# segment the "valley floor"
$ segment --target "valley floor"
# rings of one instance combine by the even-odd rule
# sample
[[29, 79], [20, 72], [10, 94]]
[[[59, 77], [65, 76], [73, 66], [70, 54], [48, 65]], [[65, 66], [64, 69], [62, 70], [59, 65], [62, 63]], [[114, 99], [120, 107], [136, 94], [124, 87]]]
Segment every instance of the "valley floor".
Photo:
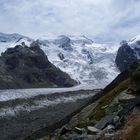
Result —
[[[70, 91], [70, 89], [66, 89], [62, 91], [61, 93], [62, 89], [58, 89], [59, 93], [55, 93], [57, 89], [53, 89], [51, 94], [51, 89], [37, 89], [15, 90], [4, 90], [0, 91], [0, 136], [1, 140], [21, 140], [31, 135], [37, 139], [37, 137], [41, 137], [47, 133], [48, 131], [48, 133], [61, 126], [64, 125], [75, 112], [86, 105], [92, 98], [95, 95], [100, 91], [98, 90], [79, 90], [75, 88], [73, 88], [77, 91]], [[63, 92], [66, 91], [68, 92]]]

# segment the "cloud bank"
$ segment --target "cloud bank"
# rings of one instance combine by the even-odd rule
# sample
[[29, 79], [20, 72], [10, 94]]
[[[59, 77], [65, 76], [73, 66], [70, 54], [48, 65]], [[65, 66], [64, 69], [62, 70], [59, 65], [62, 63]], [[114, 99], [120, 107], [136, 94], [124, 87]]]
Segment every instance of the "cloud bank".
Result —
[[14, 32], [23, 34], [32, 37], [38, 37], [43, 35], [47, 35], [54, 34], [52, 35], [68, 34], [72, 34], [77, 35], [81, 34], [93, 37], [98, 37], [103, 38], [106, 40], [115, 41], [119, 41], [123, 39], [128, 39], [140, 33], [140, 11], [139, 13], [140, 1], [138, 0], [0, 0], [0, 32], [10, 33], [14, 33]]

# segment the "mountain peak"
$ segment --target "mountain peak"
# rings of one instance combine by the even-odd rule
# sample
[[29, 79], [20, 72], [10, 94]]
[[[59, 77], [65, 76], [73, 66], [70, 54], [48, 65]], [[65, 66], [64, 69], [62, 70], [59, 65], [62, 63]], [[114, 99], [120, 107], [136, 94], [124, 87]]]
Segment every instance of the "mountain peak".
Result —
[[6, 43], [11, 42], [17, 42], [21, 39], [24, 38], [30, 41], [32, 41], [34, 40], [28, 37], [23, 35], [21, 35], [16, 33], [8, 34], [0, 32], [0, 42], [8, 42]]
[[[44, 36], [38, 39], [38, 41], [42, 49], [48, 57], [49, 61], [59, 68], [63, 71], [67, 73], [74, 79], [87, 86], [91, 87], [97, 86], [101, 88], [107, 85], [118, 73], [118, 71], [116, 67], [114, 62], [116, 54], [118, 47], [114, 45], [110, 44], [101, 44], [93, 42], [94, 41], [90, 39], [86, 36], [82, 35], [62, 35], [58, 36]], [[9, 42], [0, 42], [1, 46], [0, 48], [0, 52], [4, 52], [7, 48], [16, 46], [17, 45], [21, 45], [23, 41], [25, 45], [30, 46], [30, 45], [33, 41], [34, 40], [29, 40], [28, 37], [20, 36], [21, 37], [17, 36], [19, 37], [13, 40], [15, 41]]]

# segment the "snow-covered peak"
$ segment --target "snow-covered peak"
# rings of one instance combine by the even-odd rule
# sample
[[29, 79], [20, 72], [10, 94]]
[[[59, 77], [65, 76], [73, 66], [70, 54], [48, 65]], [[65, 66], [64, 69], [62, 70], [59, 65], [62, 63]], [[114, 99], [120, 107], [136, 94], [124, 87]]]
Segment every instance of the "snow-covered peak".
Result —
[[7, 34], [3, 33], [0, 32], [0, 42], [7, 42], [5, 43], [12, 42], [17, 42], [22, 39], [24, 38], [29, 41], [33, 40], [32, 39], [28, 37], [15, 33], [11, 34]]
[[19, 34], [13, 33], [15, 34], [10, 34], [0, 33], [0, 54], [6, 50], [7, 48], [11, 48], [16, 46], [17, 45], [21, 45], [23, 41], [28, 47], [30, 45], [33, 40], [33, 39], [30, 38]]
[[128, 45], [133, 49], [140, 49], [140, 35], [138, 35], [136, 36], [130, 40], [128, 41]]
[[130, 43], [133, 43], [137, 41], [140, 41], [140, 35], [138, 35], [129, 40]]
[[21, 35], [14, 33], [15, 34], [10, 34], [0, 33], [0, 42], [10, 42], [15, 41], [22, 37]]
[[51, 43], [49, 42], [54, 43], [58, 44], [56, 43], [60, 44], [58, 43], [62, 44], [61, 43], [68, 40], [72, 42], [72, 43], [79, 44], [91, 44], [94, 42], [92, 40], [87, 37], [83, 35], [78, 35], [80, 36], [76, 35], [78, 36], [74, 35], [62, 35], [58, 36], [43, 36], [40, 38], [38, 39], [42, 41], [42, 40], [45, 41], [49, 41], [47, 42]]
[[[111, 43], [105, 44], [96, 43], [87, 37], [85, 36], [84, 36], [63, 35], [59, 36], [44, 36], [38, 39], [39, 44], [40, 43], [41, 47], [44, 51], [48, 57], [49, 61], [51, 61], [54, 65], [58, 67], [63, 71], [67, 73], [74, 79], [80, 82], [81, 84], [89, 86], [95, 88], [102, 88], [108, 84], [117, 76], [118, 72], [118, 71], [115, 64], [115, 59], [118, 48], [118, 46]], [[0, 53], [5, 51], [6, 49], [10, 47], [14, 47], [16, 45], [22, 44], [23, 41], [27, 46], [31, 46], [30, 45], [33, 40], [31, 38], [31, 40], [27, 37], [23, 37], [21, 38], [14, 38], [14, 41], [8, 42], [0, 42]]]
[[[130, 48], [132, 53], [135, 58], [136, 59], [140, 59], [140, 35], [138, 35], [129, 40], [128, 41], [124, 40], [120, 43], [121, 47], [125, 47], [122, 49], [125, 49]], [[129, 51], [127, 53], [131, 53]], [[129, 55], [130, 58], [130, 54]]]
[[140, 61], [140, 35], [138, 35], [136, 36], [130, 40], [128, 41], [124, 40], [119, 44], [121, 45], [119, 49], [117, 54], [116, 59], [115, 61], [118, 68], [121, 72], [129, 68], [130, 66], [131, 65], [137, 60], [139, 59]]
[[92, 44], [94, 42], [92, 40], [87, 37], [83, 35], [79, 36], [70, 36], [69, 34], [69, 38], [75, 43], [82, 44]]
[[[108, 44], [103, 44], [95, 43], [89, 39], [84, 37], [84, 36], [77, 37], [77, 38], [73, 36], [59, 36], [59, 37], [52, 39], [50, 44], [49, 39], [45, 38], [49, 43], [40, 45], [46, 54], [47, 54], [48, 58], [51, 62], [62, 70], [68, 73], [72, 78], [78, 80], [76, 81], [80, 81], [80, 83], [89, 85], [96, 88], [102, 88], [112, 81], [118, 73], [117, 69], [115, 65], [115, 59], [118, 48], [116, 45]], [[83, 43], [83, 40], [90, 41], [90, 43]]]

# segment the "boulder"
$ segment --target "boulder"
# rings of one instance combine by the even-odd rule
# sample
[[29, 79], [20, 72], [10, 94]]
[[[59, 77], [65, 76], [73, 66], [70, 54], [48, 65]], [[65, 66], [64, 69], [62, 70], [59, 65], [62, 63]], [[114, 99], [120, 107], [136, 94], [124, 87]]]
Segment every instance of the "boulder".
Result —
[[109, 124], [106, 128], [108, 132], [109, 133], [110, 133], [114, 132], [115, 128], [115, 126], [111, 124]]
[[75, 127], [74, 130], [77, 134], [82, 134], [84, 131], [85, 130], [77, 127]]
[[95, 128], [102, 130], [103, 129], [109, 124], [112, 124], [113, 120], [113, 118], [116, 116], [112, 115], [107, 115], [101, 119], [95, 126]]
[[119, 116], [115, 116], [113, 119], [113, 123], [116, 124], [119, 122], [120, 118]]
[[137, 97], [131, 94], [127, 94], [126, 92], [122, 92], [124, 93], [120, 94], [118, 101], [122, 103], [124, 103], [136, 98]]
[[88, 134], [90, 134], [94, 135], [100, 132], [100, 130], [95, 127], [91, 126], [88, 126], [87, 128]]

